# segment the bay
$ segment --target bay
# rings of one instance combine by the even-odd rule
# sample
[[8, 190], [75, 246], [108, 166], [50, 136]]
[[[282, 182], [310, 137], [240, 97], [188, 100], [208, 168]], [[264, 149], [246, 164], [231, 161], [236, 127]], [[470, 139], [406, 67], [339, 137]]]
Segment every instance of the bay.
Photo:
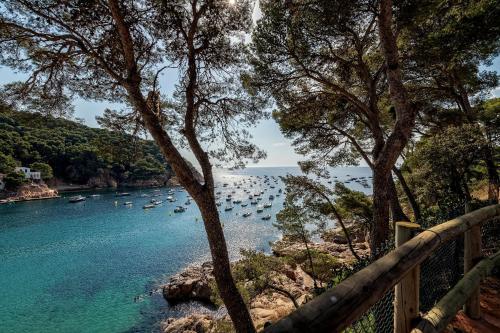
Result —
[[[170, 306], [163, 300], [159, 287], [171, 275], [191, 264], [210, 260], [209, 250], [201, 217], [195, 204], [185, 205], [187, 194], [184, 190], [174, 189], [175, 203], [166, 202], [168, 188], [162, 188], [159, 193], [149, 189], [127, 190], [131, 196], [117, 197], [115, 191], [86, 192], [81, 195], [100, 194], [75, 204], [68, 203], [68, 197], [76, 194], [65, 194], [59, 199], [0, 205], [0, 332], [156, 332], [161, 319], [171, 316], [179, 316], [194, 311], [213, 311], [199, 303], [192, 303]], [[236, 204], [234, 209], [226, 212], [224, 199], [227, 194], [248, 203], [248, 195], [242, 191], [247, 188], [254, 192], [266, 188], [263, 204], [270, 194], [276, 195], [283, 186], [277, 177], [287, 174], [299, 174], [298, 168], [277, 168], [249, 168], [241, 170], [217, 170], [216, 177], [222, 196], [221, 217], [231, 259], [237, 259], [241, 248], [270, 251], [269, 243], [278, 239], [280, 234], [272, 225], [284, 199], [283, 195], [275, 198], [272, 207], [259, 214], [255, 213], [255, 206], [242, 207]], [[354, 177], [367, 177], [371, 175], [369, 168], [337, 168], [331, 171], [341, 181]], [[162, 194], [154, 199], [165, 201], [154, 209], [143, 210], [142, 206], [148, 203], [155, 194]], [[351, 181], [348, 187], [370, 193], [369, 189]], [[177, 204], [188, 208], [183, 214], [172, 212]], [[274, 189], [262, 183], [264, 175], [269, 176]], [[270, 214], [272, 218], [266, 221], [261, 219], [262, 214]], [[252, 215], [243, 218], [243, 211], [251, 211]], [[123, 205], [126, 200], [134, 203], [130, 207]], [[240, 189], [235, 188], [235, 184], [242, 183]], [[252, 180], [258, 183], [249, 188]], [[278, 180], [275, 185], [272, 177]]]

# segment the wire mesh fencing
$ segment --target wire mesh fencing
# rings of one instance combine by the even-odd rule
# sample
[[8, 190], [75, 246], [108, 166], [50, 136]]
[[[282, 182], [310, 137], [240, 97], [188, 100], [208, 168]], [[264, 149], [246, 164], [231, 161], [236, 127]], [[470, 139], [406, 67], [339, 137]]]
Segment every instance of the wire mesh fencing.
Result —
[[356, 321], [348, 328], [343, 332], [350, 333], [392, 333], [394, 328], [394, 310], [393, 306], [394, 300], [394, 291], [392, 288], [360, 318]]
[[[392, 288], [360, 318], [353, 323], [343, 332], [347, 333], [393, 333], [393, 313], [394, 291]], [[363, 262], [352, 269], [352, 271], [345, 276], [347, 277], [351, 275], [372, 263], [374, 260], [366, 257]], [[394, 249], [394, 240], [391, 239], [379, 250], [382, 256]]]
[[429, 310], [460, 280], [463, 275], [463, 236], [442, 245], [431, 254], [420, 266], [420, 310], [424, 312]]
[[500, 218], [496, 218], [484, 223], [481, 227], [482, 251], [482, 257], [487, 257], [492, 255], [500, 250]]
[[[424, 313], [430, 310], [464, 275], [464, 235], [443, 244], [432, 253], [420, 266], [420, 311]], [[392, 333], [394, 329], [394, 289], [392, 288], [360, 318], [343, 331], [350, 333]], [[500, 218], [496, 218], [483, 223], [481, 227], [482, 241], [482, 253], [483, 257], [489, 256], [500, 250]], [[438, 223], [427, 222], [422, 225], [422, 230], [430, 228]], [[351, 275], [362, 268], [370, 264], [371, 260], [365, 260], [362, 266], [354, 270]], [[393, 248], [393, 242], [383, 251], [387, 253]], [[349, 277], [348, 273], [345, 278]]]

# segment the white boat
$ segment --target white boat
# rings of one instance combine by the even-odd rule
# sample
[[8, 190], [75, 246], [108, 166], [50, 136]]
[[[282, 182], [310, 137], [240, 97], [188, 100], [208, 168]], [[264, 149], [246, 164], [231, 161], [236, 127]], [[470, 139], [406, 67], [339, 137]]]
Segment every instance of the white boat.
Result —
[[272, 207], [272, 203], [268, 202], [269, 203], [265, 203], [263, 207], [265, 208], [269, 208]]
[[70, 197], [69, 199], [69, 203], [75, 203], [83, 201], [87, 200], [86, 199], [84, 196], [78, 195], [76, 196]]
[[248, 217], [251, 216], [252, 213], [250, 212], [246, 212], [245, 213], [244, 212], [242, 216], [244, 217]]
[[123, 204], [123, 205], [128, 206], [130, 206], [134, 203], [132, 202], [128, 201]]
[[174, 208], [174, 213], [181, 213], [186, 211], [186, 209], [185, 208], [181, 206], [176, 206], [178, 207]]
[[224, 210], [226, 211], [230, 211], [234, 208], [231, 206], [226, 206]]
[[143, 209], [148, 209], [157, 207], [153, 204], [147, 204], [143, 206]]
[[265, 215], [267, 216], [263, 216], [262, 219], [263, 220], [270, 220], [271, 219], [271, 215]]
[[258, 206], [256, 212], [259, 213], [263, 212], [263, 207], [262, 206]]

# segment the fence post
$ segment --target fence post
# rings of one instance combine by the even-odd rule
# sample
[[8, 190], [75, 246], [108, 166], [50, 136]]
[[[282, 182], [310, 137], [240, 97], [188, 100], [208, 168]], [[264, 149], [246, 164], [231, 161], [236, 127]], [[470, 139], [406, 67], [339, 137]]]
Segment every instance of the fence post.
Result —
[[[472, 227], [472, 228], [465, 232], [464, 243], [464, 273], [469, 272], [481, 259], [481, 225], [476, 225]], [[480, 285], [478, 284], [473, 292], [466, 302], [464, 306], [464, 311], [470, 318], [474, 319], [478, 319], [481, 317], [480, 300]]]
[[[419, 296], [420, 274], [420, 267], [419, 265], [407, 273], [407, 274], [395, 287], [394, 314], [394, 333], [407, 333], [411, 332], [413, 321], [419, 317]], [[395, 242], [396, 247], [398, 247], [415, 236], [416, 231], [420, 228], [419, 224], [408, 222], [396, 222], [396, 233]]]

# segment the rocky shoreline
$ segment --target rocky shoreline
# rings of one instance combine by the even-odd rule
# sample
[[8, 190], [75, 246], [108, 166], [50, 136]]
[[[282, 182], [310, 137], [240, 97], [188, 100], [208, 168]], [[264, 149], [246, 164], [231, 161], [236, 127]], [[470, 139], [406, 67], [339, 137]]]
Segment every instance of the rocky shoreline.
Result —
[[[175, 303], [194, 300], [213, 304], [215, 282], [213, 274], [213, 266], [209, 261], [200, 265], [189, 266], [184, 270], [170, 278], [169, 282], [162, 286], [163, 296], [170, 303]], [[268, 324], [276, 321], [290, 313], [295, 309], [295, 305], [291, 298], [272, 289], [268, 289], [246, 301], [257, 331], [261, 330]], [[231, 331], [231, 324], [228, 314], [218, 317], [202, 313], [193, 313], [184, 317], [178, 318], [169, 318], [161, 323], [161, 330], [166, 333], [194, 332], [201, 333], [211, 333]], [[314, 280], [302, 264], [295, 265], [287, 263], [285, 271], [271, 275], [270, 279], [280, 288], [286, 289], [295, 300], [298, 307], [314, 297]], [[322, 235], [323, 242], [312, 243], [308, 244], [311, 249], [336, 258], [338, 265], [352, 264], [355, 260], [347, 245], [347, 240], [340, 229], [330, 229]], [[304, 245], [287, 239], [283, 239], [273, 243], [271, 256], [280, 257], [292, 256], [305, 250]], [[354, 249], [359, 256], [365, 256], [369, 254], [366, 236], [361, 232], [351, 234]], [[328, 281], [317, 281], [321, 284]], [[234, 262], [233, 267], [240, 262]], [[335, 270], [338, 267], [330, 267]]]
[[7, 194], [6, 198], [0, 200], [0, 204], [4, 204], [9, 203], [25, 201], [41, 200], [57, 198], [61, 197], [56, 189], [49, 188], [44, 182], [39, 184], [29, 184], [23, 185], [16, 190], [18, 191]]

